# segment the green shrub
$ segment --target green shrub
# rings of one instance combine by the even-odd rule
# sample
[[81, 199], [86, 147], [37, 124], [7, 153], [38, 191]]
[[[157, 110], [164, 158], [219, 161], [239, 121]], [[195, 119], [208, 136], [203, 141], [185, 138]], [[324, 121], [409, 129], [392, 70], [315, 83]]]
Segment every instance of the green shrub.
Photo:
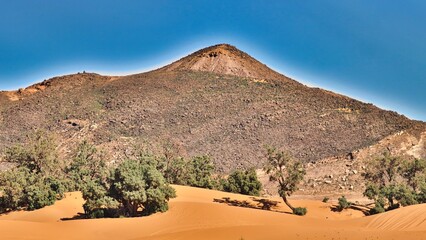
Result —
[[293, 209], [293, 214], [297, 215], [302, 216], [306, 215], [307, 211], [307, 209], [302, 207], [297, 207]]
[[425, 200], [422, 189], [423, 184], [426, 182], [426, 160], [422, 159], [409, 159], [398, 156], [392, 156], [389, 152], [385, 152], [383, 155], [371, 160], [363, 177], [367, 180], [367, 186], [363, 195], [376, 202], [380, 201], [379, 205], [375, 206], [375, 210], [371, 211], [378, 214], [382, 209], [391, 210], [397, 208], [401, 205], [406, 206], [425, 202]]
[[207, 156], [196, 156], [189, 159], [177, 156], [175, 154], [168, 152], [164, 153], [164, 156], [157, 156], [144, 152], [140, 152], [138, 160], [156, 168], [164, 177], [168, 183], [173, 184], [185, 185], [189, 186], [212, 189], [218, 188], [220, 184], [216, 180], [213, 175], [214, 173], [214, 165], [211, 159]]
[[294, 193], [298, 189], [298, 185], [303, 179], [306, 173], [305, 168], [301, 162], [292, 157], [291, 153], [284, 151], [279, 151], [272, 147], [267, 147], [267, 160], [265, 165], [264, 170], [269, 176], [269, 180], [272, 182], [278, 182], [278, 193], [288, 207], [294, 211], [295, 208], [288, 201], [287, 197]]
[[403, 206], [407, 206], [415, 204], [418, 204], [419, 196], [417, 193], [412, 190], [411, 190], [405, 185], [400, 185], [397, 189], [396, 191], [395, 198], [398, 202], [399, 204]]
[[221, 182], [222, 188], [224, 191], [243, 194], [248, 195], [259, 196], [260, 192], [262, 188], [262, 184], [260, 182], [257, 177], [256, 171], [253, 169], [243, 171], [237, 170], [230, 174], [229, 177]]
[[60, 162], [58, 157], [58, 153], [56, 149], [57, 145], [53, 136], [43, 131], [39, 130], [31, 134], [28, 139], [28, 143], [25, 145], [17, 145], [6, 149], [5, 154], [4, 161], [15, 163], [19, 166], [27, 168], [32, 172], [37, 173], [42, 173], [49, 176], [55, 175], [56, 176], [61, 170]]
[[74, 156], [71, 162], [65, 171], [70, 181], [70, 190], [74, 191], [79, 190], [81, 191], [84, 184], [91, 180], [99, 178], [107, 173], [107, 168], [105, 162], [102, 158], [102, 155], [98, 153], [98, 152], [94, 145], [90, 144], [86, 141], [83, 141], [77, 148]]
[[426, 181], [425, 181], [420, 185], [420, 189], [418, 194], [417, 195], [417, 201], [420, 203], [426, 203]]
[[329, 201], [329, 197], [324, 197], [322, 201], [323, 203], [327, 203]]
[[156, 212], [165, 212], [168, 208], [168, 200], [176, 196], [174, 189], [169, 186], [160, 172], [154, 166], [142, 161], [134, 160], [126, 160], [111, 172], [111, 176], [103, 180], [92, 180], [88, 182], [83, 190], [83, 197], [86, 201], [84, 207], [85, 213], [88, 218], [103, 217], [117, 217], [122, 216], [133, 217], [143, 215], [149, 215]]
[[370, 215], [372, 215], [385, 212], [385, 209], [382, 203], [378, 202], [376, 202], [375, 205], [375, 207], [369, 210]]
[[15, 168], [0, 173], [0, 211], [3, 212], [21, 209], [28, 210], [38, 209], [52, 204], [58, 199], [62, 198], [66, 188], [62, 168], [62, 163], [59, 159], [54, 138], [42, 131], [36, 131], [29, 137], [28, 142], [24, 145], [17, 145], [6, 149], [4, 156], [6, 161], [16, 164]]
[[211, 160], [208, 156], [197, 156], [192, 158], [189, 162], [187, 166], [188, 174], [188, 178], [187, 185], [195, 187], [213, 189], [216, 184], [213, 178], [214, 168], [213, 162]]
[[346, 197], [345, 196], [341, 196], [343, 197], [338, 198], [338, 203], [337, 210], [339, 211], [343, 211], [345, 209], [349, 208], [351, 205], [351, 203], [347, 201]]
[[53, 204], [55, 201], [63, 196], [63, 187], [61, 181], [52, 177], [47, 178], [41, 174], [34, 173], [25, 167], [18, 167], [2, 173], [0, 177], [0, 189], [1, 193], [0, 202], [0, 208], [1, 212], [23, 209], [30, 210], [34, 210]]

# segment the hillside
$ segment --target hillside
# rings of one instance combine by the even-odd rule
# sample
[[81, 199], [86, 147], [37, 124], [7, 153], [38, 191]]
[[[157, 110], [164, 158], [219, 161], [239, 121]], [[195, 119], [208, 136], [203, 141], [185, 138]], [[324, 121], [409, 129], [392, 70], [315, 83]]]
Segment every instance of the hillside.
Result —
[[320, 240], [339, 239], [343, 240], [368, 239], [386, 240], [391, 239], [402, 239], [421, 240], [426, 238], [426, 225], [424, 219], [426, 205], [416, 205], [369, 217], [362, 217], [362, 213], [352, 210], [346, 210], [340, 213], [331, 211], [330, 204], [317, 201], [301, 200], [292, 200], [297, 206], [304, 206], [308, 208], [308, 214], [302, 217], [284, 213], [288, 210], [281, 202], [274, 211], [266, 211], [258, 209], [230, 206], [226, 204], [215, 202], [215, 199], [221, 199], [225, 197], [238, 201], [252, 201], [249, 196], [221, 192], [203, 189], [180, 186], [174, 186], [177, 192], [178, 197], [170, 201], [170, 207], [169, 211], [146, 217], [135, 218], [77, 220], [60, 221], [63, 218], [71, 218], [83, 210], [82, 206], [83, 200], [79, 192], [67, 194], [67, 197], [51, 206], [31, 212], [15, 212], [0, 216], [0, 238], [5, 239], [62, 239], [67, 240], [80, 239], [142, 239], [146, 240], [163, 239], [228, 239], [232, 240], [239, 239], [253, 240], [274, 239], [313, 239]]
[[314, 162], [331, 157], [342, 156], [373, 145], [391, 135], [404, 131], [417, 139], [426, 128], [424, 123], [413, 121], [394, 112], [382, 110], [372, 105], [321, 89], [307, 87], [270, 69], [248, 55], [229, 45], [218, 45], [201, 50], [158, 70], [129, 76], [105, 76], [89, 73], [82, 73], [53, 78], [27, 88], [12, 92], [0, 92], [0, 151], [13, 144], [24, 141], [25, 137], [31, 130], [42, 128], [56, 133], [61, 143], [61, 151], [65, 156], [81, 139], [88, 139], [108, 152], [111, 160], [131, 155], [135, 144], [146, 142], [154, 145], [170, 141], [179, 145], [184, 155], [210, 154], [221, 172], [226, 172], [231, 169], [252, 166], [261, 166], [264, 155], [264, 144], [287, 148], [297, 157], [306, 162]]

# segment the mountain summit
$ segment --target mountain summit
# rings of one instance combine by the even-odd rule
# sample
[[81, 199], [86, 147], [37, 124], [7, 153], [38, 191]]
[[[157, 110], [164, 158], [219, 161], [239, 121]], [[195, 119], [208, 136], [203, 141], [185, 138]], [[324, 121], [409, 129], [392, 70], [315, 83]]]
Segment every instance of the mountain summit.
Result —
[[234, 76], [262, 79], [280, 78], [284, 77], [244, 52], [229, 44], [220, 44], [208, 47], [195, 52], [161, 69], [163, 70], [170, 71], [180, 71], [184, 70], [212, 72], [217, 74], [236, 75]]

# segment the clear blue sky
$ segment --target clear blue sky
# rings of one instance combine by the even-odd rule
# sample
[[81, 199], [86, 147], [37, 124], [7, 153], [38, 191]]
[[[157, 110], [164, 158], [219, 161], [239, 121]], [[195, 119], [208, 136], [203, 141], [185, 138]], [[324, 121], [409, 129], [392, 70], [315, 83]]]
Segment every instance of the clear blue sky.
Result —
[[399, 112], [411, 118], [426, 120], [426, 0], [391, 1], [387, 0], [368, 0], [346, 1], [339, 0], [305, 1], [296, 0], [258, 1], [243, 0], [237, 1], [192, 0], [167, 1], [159, 0], [152, 1], [72, 0], [13, 0], [0, 3], [0, 90], [17, 89], [53, 76], [86, 70], [107, 74], [124, 74], [138, 72], [158, 67], [208, 45], [226, 42], [234, 45], [275, 69], [306, 84], [331, 90]]

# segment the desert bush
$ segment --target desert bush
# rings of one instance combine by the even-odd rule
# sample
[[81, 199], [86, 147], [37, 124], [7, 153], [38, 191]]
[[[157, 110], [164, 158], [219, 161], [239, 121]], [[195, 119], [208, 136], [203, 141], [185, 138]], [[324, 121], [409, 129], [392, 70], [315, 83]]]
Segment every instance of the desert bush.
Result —
[[383, 203], [382, 203], [378, 201], [375, 202], [375, 207], [369, 210], [370, 215], [372, 215], [385, 212], [385, 207], [384, 209]]
[[280, 196], [288, 207], [289, 207], [293, 212], [295, 208], [288, 202], [287, 196], [289, 196], [297, 190], [299, 182], [303, 180], [304, 176], [306, 173], [305, 169], [302, 163], [296, 160], [287, 152], [282, 151], [278, 151], [274, 148], [267, 148], [267, 160], [266, 165], [264, 168], [265, 172], [269, 175], [269, 180], [274, 182], [278, 182], [278, 192]]
[[165, 179], [170, 183], [173, 184], [186, 185], [188, 181], [189, 175], [188, 161], [182, 157], [176, 157], [171, 160], [168, 163], [165, 167], [163, 171]]
[[297, 215], [302, 216], [306, 215], [307, 211], [307, 209], [303, 207], [297, 207], [293, 209], [293, 214]]
[[367, 185], [363, 195], [375, 201], [375, 206], [376, 210], [371, 210], [375, 213], [379, 213], [382, 209], [391, 210], [399, 207], [400, 205], [405, 206], [425, 202], [425, 200], [422, 196], [422, 185], [426, 180], [426, 161], [423, 159], [416, 159], [412, 160], [397, 156], [393, 156], [386, 152], [383, 155], [372, 160], [368, 166], [364, 177], [367, 181]]
[[31, 172], [40, 173], [51, 176], [52, 175], [58, 175], [62, 169], [56, 148], [58, 148], [56, 144], [55, 139], [52, 135], [45, 132], [41, 130], [37, 130], [28, 137], [28, 143], [25, 145], [19, 144], [6, 149], [4, 156], [4, 160], [8, 162], [15, 163], [19, 166], [25, 167], [31, 171]]
[[65, 190], [64, 177], [62, 170], [62, 166], [58, 156], [54, 139], [52, 136], [42, 131], [36, 131], [28, 138], [28, 142], [24, 145], [17, 145], [6, 149], [5, 154], [5, 160], [16, 164], [15, 167], [0, 174], [0, 209], [2, 212], [21, 209], [32, 210], [53, 204], [58, 199], [62, 198]]
[[105, 161], [103, 159], [103, 155], [100, 153], [98, 151], [94, 145], [90, 144], [86, 141], [81, 142], [75, 151], [74, 157], [69, 165], [65, 170], [70, 183], [70, 190], [81, 190], [87, 182], [96, 179], [98, 179], [106, 174], [108, 170], [107, 169]]
[[64, 189], [61, 181], [52, 177], [46, 177], [41, 174], [34, 173], [25, 167], [17, 167], [1, 174], [0, 179], [0, 189], [1, 193], [0, 202], [0, 208], [1, 212], [23, 209], [28, 210], [34, 210], [53, 204], [58, 199], [63, 197]]
[[108, 182], [106, 182], [106, 179], [98, 179], [96, 180], [89, 180], [83, 185], [82, 192], [83, 197], [85, 200], [83, 207], [85, 214], [86, 218], [92, 218], [115, 217], [119, 217], [120, 215], [119, 211], [120, 207], [119, 202], [113, 198], [107, 195], [110, 187]]
[[163, 176], [154, 166], [138, 160], [127, 160], [118, 165], [118, 167], [111, 171], [111, 175], [103, 181], [95, 180], [89, 181], [83, 191], [83, 197], [86, 201], [84, 207], [86, 216], [90, 218], [103, 217], [115, 217], [122, 216], [133, 217], [143, 215], [149, 215], [156, 212], [165, 212], [168, 208], [168, 200], [176, 196], [174, 189], [169, 186]]
[[426, 181], [424, 181], [424, 182], [420, 184], [419, 189], [419, 191], [417, 195], [417, 201], [420, 203], [426, 203]]
[[343, 211], [345, 209], [349, 208], [351, 205], [352, 204], [348, 201], [347, 200], [345, 196], [341, 196], [343, 197], [338, 198], [338, 203], [337, 210], [339, 211]]
[[398, 202], [398, 205], [407, 206], [416, 204], [420, 203], [418, 201], [418, 194], [414, 191], [405, 185], [399, 185], [395, 191], [395, 198]]
[[191, 159], [188, 163], [187, 168], [188, 174], [188, 178], [187, 185], [195, 187], [213, 189], [216, 184], [214, 177], [213, 179], [214, 167], [212, 160], [207, 156], [196, 156]]
[[163, 146], [163, 153], [159, 155], [155, 155], [145, 149], [136, 150], [138, 153], [138, 159], [143, 162], [156, 168], [164, 177], [168, 183], [212, 189], [219, 187], [218, 181], [215, 179], [214, 174], [215, 167], [209, 156], [195, 156], [191, 158], [184, 158], [179, 155], [179, 151], [176, 146], [174, 146], [169, 143]]
[[323, 203], [327, 203], [329, 201], [329, 197], [324, 197], [322, 201]]
[[246, 171], [237, 170], [230, 174], [227, 179], [223, 180], [221, 184], [224, 191], [243, 194], [248, 195], [259, 196], [260, 192], [262, 188], [262, 184], [260, 182], [257, 177], [255, 169], [245, 170]]

